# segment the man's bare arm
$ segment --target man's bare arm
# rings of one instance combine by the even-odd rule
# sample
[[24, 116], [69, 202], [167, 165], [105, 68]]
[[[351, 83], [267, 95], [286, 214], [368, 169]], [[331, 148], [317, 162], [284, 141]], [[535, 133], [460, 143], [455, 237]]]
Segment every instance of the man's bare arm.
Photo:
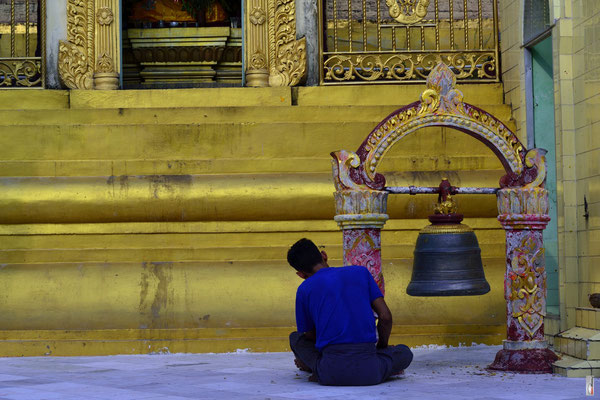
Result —
[[377, 345], [377, 348], [383, 348], [387, 347], [392, 328], [392, 323], [393, 323], [391, 311], [390, 310], [385, 302], [383, 297], [379, 297], [373, 301], [372, 306], [373, 310], [377, 313], [378, 317], [377, 329], [379, 337]]

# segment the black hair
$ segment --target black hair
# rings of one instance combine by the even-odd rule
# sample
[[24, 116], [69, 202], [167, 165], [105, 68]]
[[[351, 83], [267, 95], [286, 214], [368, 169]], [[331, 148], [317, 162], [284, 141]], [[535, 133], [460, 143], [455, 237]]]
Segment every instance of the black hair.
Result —
[[323, 262], [322, 254], [314, 243], [308, 239], [304, 238], [299, 240], [293, 245], [292, 245], [287, 254], [287, 260], [290, 265], [299, 272], [312, 273], [314, 267], [318, 264]]

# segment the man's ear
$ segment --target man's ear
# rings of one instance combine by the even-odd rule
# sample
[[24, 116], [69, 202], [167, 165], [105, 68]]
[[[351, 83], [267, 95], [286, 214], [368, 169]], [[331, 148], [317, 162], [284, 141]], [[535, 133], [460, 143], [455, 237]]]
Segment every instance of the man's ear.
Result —
[[309, 277], [306, 273], [299, 271], [296, 272], [297, 276], [298, 276], [303, 279], [307, 279]]
[[322, 249], [321, 254], [323, 259], [324, 260], [322, 261], [326, 263], [328, 259], [327, 253], [323, 250]]

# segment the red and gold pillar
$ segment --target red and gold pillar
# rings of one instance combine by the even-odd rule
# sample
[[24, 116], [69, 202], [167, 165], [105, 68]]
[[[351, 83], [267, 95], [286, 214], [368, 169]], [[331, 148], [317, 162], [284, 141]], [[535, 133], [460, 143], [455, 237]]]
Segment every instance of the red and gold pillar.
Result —
[[380, 232], [389, 217], [386, 213], [388, 192], [368, 190], [340, 190], [335, 192], [336, 212], [335, 220], [343, 231], [344, 265], [360, 265], [366, 267], [371, 273], [381, 290], [385, 295], [384, 280], [381, 267], [381, 241]]
[[516, 188], [502, 189], [498, 191], [499, 220], [506, 232], [506, 261], [507, 265], [504, 280], [504, 292], [507, 308], [507, 339], [503, 344], [504, 348], [497, 353], [495, 360], [488, 368], [496, 370], [537, 373], [552, 373], [552, 364], [558, 357], [549, 349], [544, 337], [544, 318], [546, 314], [546, 277], [543, 240], [543, 232], [550, 218], [548, 214], [548, 193], [546, 189], [539, 187], [533, 188]]

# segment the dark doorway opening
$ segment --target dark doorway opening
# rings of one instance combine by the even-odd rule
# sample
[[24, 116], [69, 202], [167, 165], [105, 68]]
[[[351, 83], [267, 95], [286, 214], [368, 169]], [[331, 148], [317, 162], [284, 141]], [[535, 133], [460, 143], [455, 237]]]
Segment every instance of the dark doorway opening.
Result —
[[126, 89], [155, 88], [224, 87], [242, 85], [242, 49], [241, 0], [123, 0], [122, 21], [122, 52], [123, 56], [122, 87]]

